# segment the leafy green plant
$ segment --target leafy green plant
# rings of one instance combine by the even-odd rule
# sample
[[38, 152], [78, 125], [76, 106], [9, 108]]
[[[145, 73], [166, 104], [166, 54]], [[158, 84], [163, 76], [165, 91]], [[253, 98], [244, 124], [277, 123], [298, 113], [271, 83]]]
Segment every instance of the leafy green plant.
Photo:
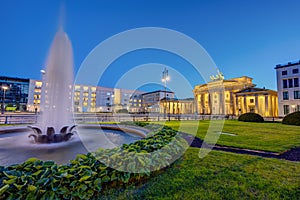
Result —
[[110, 165], [119, 170], [132, 172], [141, 173], [148, 175], [150, 171], [155, 171], [170, 165], [176, 159], [178, 155], [182, 155], [183, 152], [188, 146], [187, 142], [179, 135], [178, 136], [176, 131], [168, 127], [163, 126], [159, 131], [154, 132], [148, 137], [142, 140], [137, 141], [129, 145], [125, 144], [120, 147], [112, 149], [99, 149], [95, 154], [96, 157], [108, 165]]
[[291, 125], [295, 125], [300, 126], [300, 111], [296, 111], [298, 112], [294, 112], [287, 115], [283, 118], [282, 123], [284, 124]]
[[[123, 146], [112, 149], [102, 149], [95, 153], [89, 153], [86, 155], [81, 154], [77, 155], [76, 159], [72, 160], [66, 165], [59, 165], [51, 161], [42, 161], [32, 157], [23, 163], [6, 167], [0, 165], [0, 199], [89, 199], [98, 195], [104, 190], [119, 185], [138, 182], [144, 178], [150, 176], [152, 170], [157, 170], [170, 165], [172, 159], [182, 151], [187, 145], [186, 141], [175, 134], [177, 132], [168, 127], [162, 127], [159, 131], [152, 133], [150, 137], [131, 144], [124, 144]], [[149, 160], [148, 153], [155, 152], [153, 158]], [[117, 163], [116, 167], [112, 168], [108, 163]], [[139, 169], [138, 173], [135, 169]]]
[[239, 116], [238, 121], [251, 122], [264, 122], [264, 121], [263, 117], [256, 113], [254, 113], [248, 112], [250, 113], [245, 113]]
[[120, 122], [121, 125], [134, 125], [142, 127], [144, 127], [150, 124], [146, 122], [136, 121], [123, 121], [125, 122]]

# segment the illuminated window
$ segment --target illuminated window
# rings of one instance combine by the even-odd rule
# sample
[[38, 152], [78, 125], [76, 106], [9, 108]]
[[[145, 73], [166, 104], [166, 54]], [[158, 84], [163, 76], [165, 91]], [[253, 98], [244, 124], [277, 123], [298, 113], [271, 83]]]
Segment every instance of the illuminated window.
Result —
[[38, 81], [35, 83], [36, 87], [42, 87], [42, 82], [38, 82]]
[[84, 86], [83, 89], [84, 91], [88, 91], [88, 86]]
[[97, 91], [96, 90], [96, 87], [92, 87], [91, 90], [93, 92]]
[[76, 85], [75, 88], [75, 90], [80, 90], [80, 86], [78, 85]]
[[34, 92], [37, 93], [41, 93], [41, 89], [35, 89]]

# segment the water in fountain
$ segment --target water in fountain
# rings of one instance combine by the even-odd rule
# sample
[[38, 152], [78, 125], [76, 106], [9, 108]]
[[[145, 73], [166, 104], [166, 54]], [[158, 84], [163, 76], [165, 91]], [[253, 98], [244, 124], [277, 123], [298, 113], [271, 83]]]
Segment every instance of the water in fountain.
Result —
[[73, 74], [73, 56], [71, 43], [66, 33], [61, 29], [57, 33], [52, 43], [46, 65], [45, 73], [43, 79], [43, 86], [41, 108], [41, 115], [38, 122], [41, 127], [45, 130], [46, 127], [54, 127], [55, 131], [58, 132], [64, 126], [71, 124], [71, 110], [72, 96]]
[[33, 129], [37, 135], [36, 137], [42, 133], [46, 133], [51, 136], [52, 139], [47, 138], [47, 135], [44, 135], [40, 142], [45, 143], [54, 141], [62, 141], [63, 134], [62, 137], [58, 135], [54, 136], [54, 133], [60, 133], [67, 134], [67, 128], [63, 131], [61, 131], [63, 127], [68, 126], [72, 124], [71, 117], [72, 96], [73, 80], [73, 59], [72, 46], [70, 41], [66, 33], [60, 28], [55, 37], [50, 48], [49, 54], [47, 59], [45, 72], [43, 76], [43, 82], [41, 100], [41, 114], [38, 118], [38, 121], [36, 125], [38, 128]]

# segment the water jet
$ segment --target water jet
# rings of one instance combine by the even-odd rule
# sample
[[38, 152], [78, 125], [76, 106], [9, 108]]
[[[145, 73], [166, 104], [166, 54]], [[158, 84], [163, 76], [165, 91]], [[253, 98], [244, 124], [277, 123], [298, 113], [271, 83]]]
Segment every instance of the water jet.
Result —
[[66, 33], [65, 33], [61, 27], [56, 34], [52, 43], [47, 60], [45, 69], [43, 75], [43, 79], [41, 99], [41, 112], [38, 118], [37, 125], [28, 127], [32, 129], [32, 133], [27, 137], [33, 137], [36, 143], [49, 143], [67, 141], [77, 132], [73, 131], [75, 127], [72, 122], [72, 101], [73, 79], [73, 52], [71, 43]]

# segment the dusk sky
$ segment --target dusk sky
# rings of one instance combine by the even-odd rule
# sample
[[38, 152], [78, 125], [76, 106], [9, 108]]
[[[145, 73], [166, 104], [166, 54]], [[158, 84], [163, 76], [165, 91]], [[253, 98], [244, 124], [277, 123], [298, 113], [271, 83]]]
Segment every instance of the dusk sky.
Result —
[[[299, 61], [300, 57], [300, 0], [253, 0], [249, 1], [239, 0], [208, 0], [182, 1], [172, 0], [168, 1], [156, 0], [120, 0], [94, 1], [74, 0], [58, 1], [28, 0], [24, 1], [8, 0], [0, 0], [0, 75], [7, 76], [37, 79], [41, 78], [40, 70], [44, 68], [51, 42], [58, 28], [61, 8], [64, 4], [64, 29], [67, 33], [73, 45], [75, 74], [86, 57], [99, 43], [118, 33], [131, 29], [145, 27], [159, 27], [171, 29], [182, 33], [192, 38], [204, 47], [226, 78], [232, 78], [245, 75], [253, 78], [253, 82], [260, 87], [276, 90], [276, 74], [274, 68], [276, 64]], [[122, 68], [129, 69], [135, 66], [150, 63], [158, 63], [174, 67], [188, 79], [190, 73], [192, 86], [203, 83], [202, 79], [192, 75], [192, 71], [185, 71], [187, 63], [165, 52], [152, 50], [126, 54], [113, 64], [116, 68], [106, 72], [101, 85], [109, 87], [113, 87], [118, 79], [127, 70], [115, 70]], [[185, 96], [193, 96], [189, 88]], [[172, 77], [172, 71], [170, 71], [171, 81], [176, 82]], [[157, 73], [157, 77], [161, 79], [161, 73]]]

